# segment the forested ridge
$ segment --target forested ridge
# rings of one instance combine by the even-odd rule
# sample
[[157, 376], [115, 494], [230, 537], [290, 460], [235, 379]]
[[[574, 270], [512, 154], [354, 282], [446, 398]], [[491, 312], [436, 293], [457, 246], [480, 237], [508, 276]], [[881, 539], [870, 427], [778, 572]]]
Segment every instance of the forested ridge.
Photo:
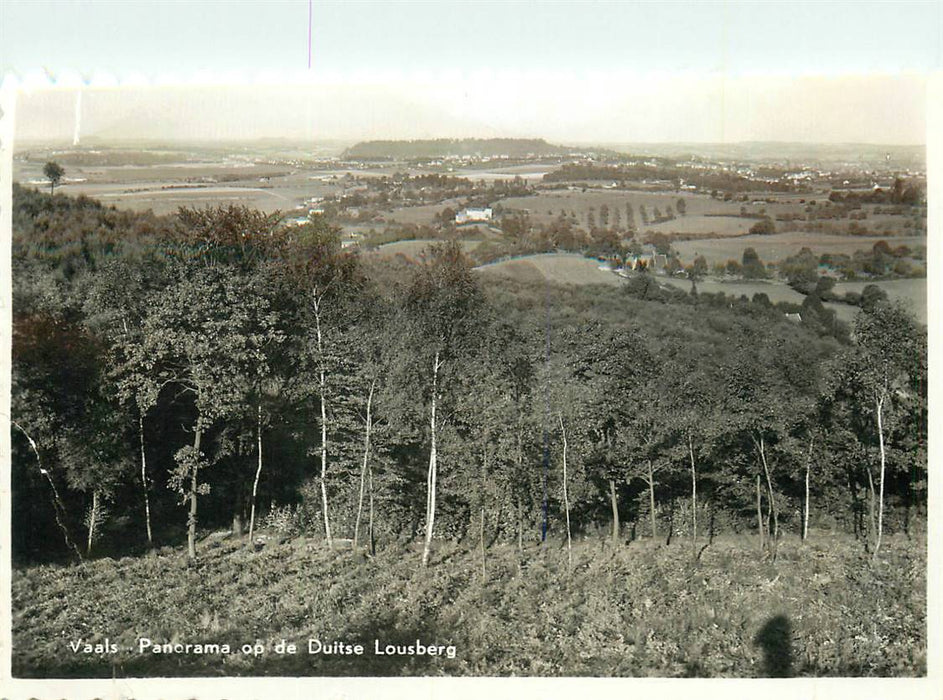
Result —
[[476, 157], [513, 158], [528, 158], [566, 154], [577, 150], [572, 148], [550, 144], [542, 139], [521, 139], [494, 138], [490, 139], [458, 139], [382, 140], [360, 142], [346, 149], [341, 156], [346, 159], [364, 159], [368, 160]]
[[696, 557], [720, 533], [749, 533], [772, 561], [784, 536], [805, 537], [807, 527], [852, 533], [869, 556], [879, 557], [883, 534], [924, 528], [927, 468], [926, 331], [902, 307], [877, 296], [863, 307], [850, 337], [790, 322], [771, 305], [692, 294], [644, 299], [635, 283], [616, 289], [536, 286], [480, 275], [452, 242], [436, 246], [416, 265], [342, 249], [337, 229], [320, 217], [304, 227], [283, 227], [277, 217], [238, 207], [185, 210], [170, 218], [119, 211], [88, 200], [15, 187], [13, 239], [14, 321], [12, 410], [14, 555], [18, 563], [138, 554], [149, 547], [187, 544], [189, 558], [200, 558], [202, 535], [220, 529], [323, 539], [325, 547], [350, 544], [369, 553], [410, 543], [422, 550], [421, 566], [435, 566], [443, 540], [471, 545], [486, 568], [489, 548], [502, 542], [522, 549], [547, 537], [570, 546], [581, 537], [600, 534], [617, 544], [643, 537], [688, 544]]

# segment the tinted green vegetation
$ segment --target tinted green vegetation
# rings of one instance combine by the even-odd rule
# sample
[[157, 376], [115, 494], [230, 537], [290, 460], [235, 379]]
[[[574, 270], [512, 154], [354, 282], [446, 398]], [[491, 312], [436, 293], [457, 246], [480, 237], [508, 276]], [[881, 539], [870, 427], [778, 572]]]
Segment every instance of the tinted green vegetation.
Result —
[[[416, 575], [420, 553], [393, 547], [368, 560], [343, 552], [329, 552], [304, 537], [248, 550], [241, 541], [208, 541], [197, 564], [183, 567], [179, 554], [168, 550], [137, 559], [104, 559], [69, 568], [43, 566], [18, 573], [14, 582], [15, 675], [60, 677], [270, 675], [467, 675], [732, 677], [925, 675], [926, 670], [924, 613], [926, 552], [923, 544], [894, 539], [887, 560], [871, 568], [852, 538], [815, 533], [805, 548], [793, 540], [783, 545], [777, 567], [758, 559], [747, 537], [718, 537], [694, 563], [683, 546], [657, 547], [643, 541], [616, 550], [604, 543], [588, 542], [575, 548], [571, 570], [559, 539], [545, 548], [493, 546], [484, 578], [474, 546], [444, 545], [426, 575]], [[230, 654], [139, 654], [141, 636], [154, 642], [229, 643]], [[428, 644], [455, 645], [455, 658], [376, 656], [375, 643], [414, 644], [417, 638]], [[364, 645], [363, 656], [308, 655], [308, 639]], [[105, 657], [71, 652], [68, 640], [102, 642], [108, 636], [119, 652]], [[298, 644], [294, 657], [273, 652], [280, 639]], [[240, 653], [242, 643], [263, 644], [266, 651], [257, 657]]]
[[[622, 664], [606, 641], [595, 647], [595, 661], [516, 667], [535, 657], [489, 658], [492, 629], [524, 629], [521, 644], [537, 645], [549, 637], [579, 658], [577, 619], [596, 619], [592, 610], [604, 609], [607, 623], [593, 639], [622, 635], [640, 647], [648, 632], [636, 628], [623, 598], [665, 583], [675, 605], [688, 584], [683, 572], [703, 566], [757, 586], [757, 572], [781, 573], [798, 583], [817, 572], [859, 580], [849, 616], [869, 620], [879, 656], [888, 640], [908, 639], [886, 664], [852, 666], [850, 652], [830, 656], [815, 643], [813, 657], [793, 673], [921, 673], [923, 636], [910, 632], [922, 612], [907, 619], [875, 607], [888, 590], [874, 580], [890, 562], [918, 561], [909, 537], [921, 542], [926, 503], [926, 330], [908, 312], [880, 295], [863, 293], [853, 342], [812, 294], [802, 306], [802, 322], [794, 323], [760, 294], [752, 300], [660, 289], [652, 274], [638, 273], [626, 285], [569, 287], [476, 274], [456, 242], [434, 246], [416, 262], [342, 250], [338, 231], [321, 217], [294, 228], [280, 225], [278, 217], [239, 207], [179, 211], [165, 218], [114, 211], [91, 201], [15, 188], [13, 402], [13, 551], [22, 582], [37, 582], [36, 600], [80, 597], [89, 619], [74, 623], [104, 637], [109, 605], [101, 603], [134, 567], [163, 597], [165, 585], [181, 585], [184, 602], [153, 598], [150, 610], [113, 633], [143, 635], [147, 619], [166, 619], [161, 636], [191, 633], [205, 612], [211, 631], [221, 608], [207, 599], [264, 607], [255, 596], [280, 601], [267, 625], [285, 626], [287, 636], [310, 614], [339, 606], [337, 634], [371, 629], [437, 634], [458, 626], [445, 591], [468, 591], [466, 604], [494, 620], [466, 628], [465, 672], [755, 675], [731, 657], [728, 665], [689, 666], [694, 656], [670, 645]], [[53, 668], [45, 635], [53, 610], [29, 607], [33, 583], [20, 583], [15, 662], [32, 672]], [[558, 605], [582, 615], [552, 626], [526, 588], [514, 588], [515, 566], [560, 589]], [[601, 586], [597, 600], [590, 581], [598, 580], [614, 560], [622, 571], [635, 566], [625, 543], [643, 538], [668, 543], [623, 583]], [[839, 534], [843, 545], [816, 569], [815, 556], [798, 545], [811, 527]], [[265, 571], [245, 579], [250, 597], [213, 591], [215, 578], [249, 573], [263, 559]], [[758, 631], [727, 619], [717, 634], [730, 635], [717, 659], [740, 648]], [[253, 554], [257, 532], [304, 539], [301, 555], [286, 547]], [[730, 545], [755, 554], [723, 558], [717, 537], [740, 537]], [[844, 634], [845, 623], [833, 613], [821, 612], [828, 633]], [[921, 587], [899, 601], [909, 612], [920, 610]], [[84, 561], [75, 568], [34, 569], [42, 561]], [[600, 534], [612, 543], [601, 553], [581, 540]], [[224, 546], [204, 538], [215, 529], [233, 533]], [[670, 617], [663, 637], [686, 643]], [[325, 583], [291, 588], [294, 576]], [[77, 591], [73, 582], [92, 574], [94, 583]], [[503, 599], [521, 610], [502, 618]], [[330, 552], [350, 545], [353, 560]], [[802, 608], [784, 610], [797, 626]], [[723, 603], [737, 609], [728, 585]], [[566, 549], [539, 545], [548, 536]]]

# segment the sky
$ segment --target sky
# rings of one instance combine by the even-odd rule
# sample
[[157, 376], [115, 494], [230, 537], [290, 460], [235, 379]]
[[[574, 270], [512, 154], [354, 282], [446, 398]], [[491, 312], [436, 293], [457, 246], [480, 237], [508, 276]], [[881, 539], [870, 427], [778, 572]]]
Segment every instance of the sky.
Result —
[[[754, 140], [825, 142], [924, 143], [927, 74], [940, 70], [943, 41], [943, 2], [396, 2], [326, 2], [322, 0], [155, 2], [3, 0], [0, 4], [0, 69], [22, 85], [17, 108], [17, 139], [72, 139], [78, 115], [80, 136], [103, 139], [165, 138], [226, 139], [276, 137], [299, 139], [422, 138], [449, 136], [532, 136], [567, 142], [724, 142]], [[76, 94], [84, 92], [77, 116]]]

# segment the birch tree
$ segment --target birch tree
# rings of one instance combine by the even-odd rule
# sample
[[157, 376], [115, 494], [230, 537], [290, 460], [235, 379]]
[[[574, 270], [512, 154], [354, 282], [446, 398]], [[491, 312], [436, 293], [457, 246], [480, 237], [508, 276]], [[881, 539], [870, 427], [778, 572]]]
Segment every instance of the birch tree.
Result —
[[871, 464], [866, 468], [871, 499], [876, 509], [872, 558], [876, 560], [881, 549], [884, 526], [885, 492], [890, 448], [889, 439], [905, 411], [904, 406], [917, 400], [920, 369], [925, 366], [926, 350], [925, 335], [919, 331], [912, 315], [899, 302], [879, 301], [866, 307], [856, 318], [855, 330], [856, 348], [846, 359], [842, 374], [844, 397], [854, 405], [860, 418], [859, 430], [862, 440], [877, 446], [876, 484]]
[[362, 313], [360, 303], [364, 283], [356, 257], [341, 250], [339, 230], [319, 217], [316, 220], [291, 232], [283, 251], [282, 264], [287, 280], [286, 289], [299, 297], [293, 316], [302, 330], [300, 354], [301, 360], [296, 369], [303, 375], [294, 392], [301, 400], [312, 394], [318, 405], [318, 440], [319, 482], [323, 531], [327, 546], [332, 548], [334, 536], [330, 514], [331, 510], [328, 484], [332, 454], [331, 436], [335, 431], [336, 416], [332, 404], [349, 391], [350, 374], [344, 371], [345, 357], [349, 356], [351, 349], [344, 335]]
[[449, 375], [467, 352], [479, 323], [478, 317], [483, 303], [481, 290], [459, 245], [455, 241], [440, 245], [433, 245], [410, 279], [403, 302], [409, 345], [415, 362], [421, 370], [427, 415], [429, 454], [426, 484], [425, 531], [422, 561], [422, 567], [428, 566], [435, 524], [439, 461], [439, 436], [441, 427], [443, 400], [448, 400]]

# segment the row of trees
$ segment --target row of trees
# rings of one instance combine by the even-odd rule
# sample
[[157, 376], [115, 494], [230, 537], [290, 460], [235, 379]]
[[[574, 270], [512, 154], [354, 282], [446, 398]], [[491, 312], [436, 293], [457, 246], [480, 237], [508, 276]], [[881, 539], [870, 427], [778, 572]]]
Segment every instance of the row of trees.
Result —
[[[94, 203], [14, 189], [14, 537], [19, 558], [38, 559], [68, 551], [77, 558], [99, 549], [124, 552], [185, 537], [192, 558], [203, 526], [258, 530], [261, 513], [288, 504], [294, 528], [320, 533], [329, 546], [339, 537], [363, 543], [422, 540], [424, 565], [431, 559], [435, 537], [476, 538], [484, 558], [487, 540], [518, 541], [605, 527], [621, 542], [621, 522], [649, 520], [652, 537], [689, 534], [693, 547], [716, 530], [753, 528], [772, 553], [785, 525], [807, 531], [810, 514], [855, 528], [878, 553], [888, 493], [897, 515], [925, 503], [925, 334], [903, 310], [883, 301], [863, 312], [849, 347], [784, 321], [714, 306], [661, 304], [602, 290], [556, 289], [550, 305], [544, 289], [509, 282], [484, 284], [455, 244], [441, 244], [415, 266], [343, 251], [336, 230], [320, 218], [306, 227], [283, 228], [275, 217], [237, 207], [182, 211], [170, 219], [124, 213]], [[806, 509], [799, 522], [792, 513], [797, 503]]]

